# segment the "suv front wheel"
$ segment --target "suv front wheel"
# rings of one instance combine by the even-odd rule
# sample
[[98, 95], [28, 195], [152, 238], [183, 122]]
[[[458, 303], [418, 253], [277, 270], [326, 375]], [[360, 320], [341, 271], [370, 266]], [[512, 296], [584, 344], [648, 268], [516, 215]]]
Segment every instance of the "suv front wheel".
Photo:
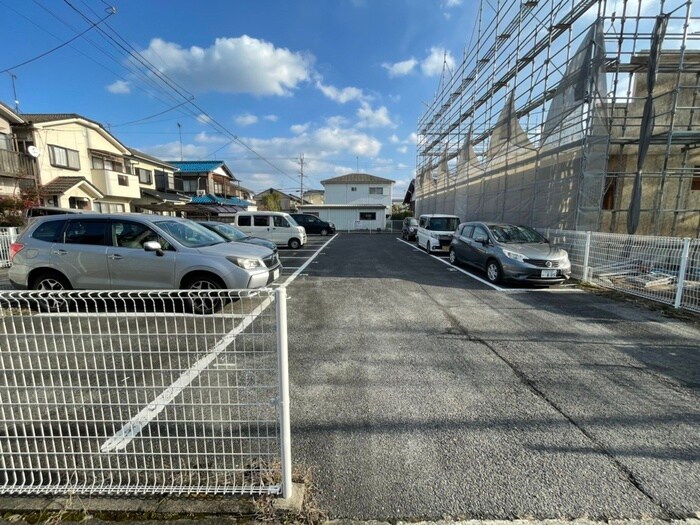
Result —
[[207, 293], [208, 291], [219, 290], [225, 287], [223, 283], [214, 277], [203, 275], [190, 278], [183, 287], [194, 292], [199, 291], [200, 294], [193, 293], [188, 297], [187, 301], [192, 312], [196, 314], [210, 314], [217, 310], [224, 302], [221, 296], [214, 293]]

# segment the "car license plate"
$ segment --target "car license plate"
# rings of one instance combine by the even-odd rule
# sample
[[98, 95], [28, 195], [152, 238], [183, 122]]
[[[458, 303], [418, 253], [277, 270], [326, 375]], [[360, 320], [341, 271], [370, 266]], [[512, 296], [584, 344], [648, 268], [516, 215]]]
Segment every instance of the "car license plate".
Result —
[[273, 272], [273, 280], [275, 280], [279, 277], [280, 273], [280, 271], [279, 269], [275, 269]]
[[449, 245], [445, 245], [447, 246], [442, 246], [441, 249], [442, 251], [447, 252], [449, 251]]
[[557, 276], [557, 270], [552, 269], [548, 269], [546, 270], [542, 270], [541, 273], [541, 277], [544, 278], [553, 278]]

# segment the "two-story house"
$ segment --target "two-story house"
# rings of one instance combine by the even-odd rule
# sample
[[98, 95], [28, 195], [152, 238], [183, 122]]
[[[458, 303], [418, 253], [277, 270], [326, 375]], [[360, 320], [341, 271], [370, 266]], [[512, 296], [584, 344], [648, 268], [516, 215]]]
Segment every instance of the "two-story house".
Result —
[[13, 127], [18, 141], [36, 147], [38, 169], [37, 180], [40, 195], [44, 205], [104, 212], [130, 212], [130, 202], [141, 197], [138, 177], [130, 172], [130, 151], [98, 123], [76, 114], [22, 114], [23, 123]]
[[363, 173], [351, 173], [345, 175], [321, 181], [324, 188], [324, 194], [325, 204], [304, 205], [299, 207], [301, 212], [314, 214], [323, 220], [334, 223], [339, 230], [373, 230], [385, 228], [387, 219], [391, 216], [393, 180], [386, 179]]
[[161, 187], [171, 182], [174, 187], [177, 168], [157, 158], [130, 147], [131, 155], [131, 173], [138, 177], [141, 194], [140, 198], [131, 202], [131, 211], [144, 213], [155, 212], [166, 214], [177, 214], [178, 209], [190, 202], [190, 198], [174, 190], [168, 191], [161, 191]]
[[317, 205], [317, 204], [321, 204], [321, 205], [325, 203], [324, 196], [324, 190], [317, 190], [311, 189], [313, 190], [305, 190], [303, 196], [305, 203]]
[[18, 195], [23, 186], [35, 187], [35, 159], [25, 150], [19, 148], [24, 147], [24, 143], [18, 144], [13, 132], [13, 126], [24, 124], [24, 120], [20, 116], [5, 105], [0, 102], [0, 196], [13, 196]]
[[174, 180], [161, 184], [157, 183], [157, 190], [162, 191], [174, 190], [190, 196], [203, 196], [209, 194], [224, 198], [231, 197], [243, 197], [239, 186], [239, 182], [224, 161], [213, 160], [211, 161], [170, 161], [166, 162], [177, 169]]
[[255, 195], [254, 198], [258, 209], [263, 210], [267, 209], [266, 201], [269, 196], [274, 196], [279, 206], [279, 211], [288, 212], [296, 212], [298, 208], [302, 203], [300, 198], [283, 192], [274, 188], [270, 188]]

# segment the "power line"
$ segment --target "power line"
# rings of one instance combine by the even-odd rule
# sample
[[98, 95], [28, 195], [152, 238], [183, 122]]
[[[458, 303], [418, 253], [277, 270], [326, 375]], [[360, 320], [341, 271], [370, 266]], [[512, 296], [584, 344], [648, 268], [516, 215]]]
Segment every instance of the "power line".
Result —
[[14, 65], [3, 70], [0, 73], [5, 73], [33, 62], [42, 58], [68, 45], [89, 31], [94, 28], [116, 13], [116, 9], [112, 8], [112, 10], [104, 17], [96, 22], [92, 23], [88, 28], [67, 41], [35, 57]]
[[[243, 141], [236, 135], [229, 130], [210, 115], [194, 101], [194, 96], [171, 79], [167, 75], [160, 71], [147, 59], [121, 36], [118, 32], [109, 26], [107, 26], [116, 36], [121, 42], [100, 27], [97, 27], [98, 32], [106, 37], [130, 57], [134, 58], [135, 60], [160, 80], [169, 88], [183, 98], [202, 115], [206, 117], [208, 124], [234, 140], [241, 146], [249, 151], [276, 171], [296, 182], [296, 178], [292, 176], [274, 164]], [[76, 7], [68, 0], [63, 0], [67, 5], [87, 21], [91, 21], [91, 19]]]

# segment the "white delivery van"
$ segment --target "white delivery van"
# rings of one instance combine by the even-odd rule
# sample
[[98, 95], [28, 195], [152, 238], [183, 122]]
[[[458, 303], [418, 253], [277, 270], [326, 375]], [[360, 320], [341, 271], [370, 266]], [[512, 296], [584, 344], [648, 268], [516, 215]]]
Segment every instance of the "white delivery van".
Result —
[[271, 241], [280, 246], [287, 246], [293, 249], [297, 249], [306, 244], [307, 236], [304, 228], [298, 225], [290, 215], [282, 212], [266, 211], [253, 211], [249, 212], [241, 211], [234, 216], [234, 225], [242, 231], [250, 236], [263, 238]]
[[453, 236], [460, 223], [460, 218], [454, 215], [434, 214], [424, 214], [419, 217], [417, 233], [417, 242], [419, 247], [423, 248], [428, 252], [438, 251], [448, 253]]

